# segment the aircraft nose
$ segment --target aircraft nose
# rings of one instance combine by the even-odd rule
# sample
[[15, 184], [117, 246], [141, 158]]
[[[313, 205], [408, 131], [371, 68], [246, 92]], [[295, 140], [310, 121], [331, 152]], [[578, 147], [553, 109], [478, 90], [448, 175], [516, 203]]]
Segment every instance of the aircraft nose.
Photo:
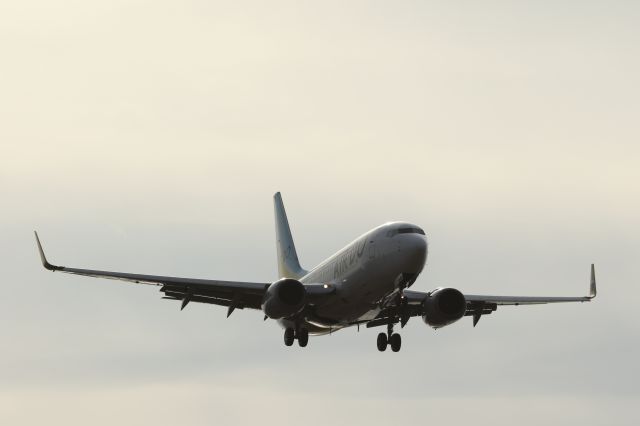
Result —
[[402, 251], [407, 262], [406, 268], [410, 268], [405, 272], [420, 272], [423, 268], [426, 261], [428, 249], [428, 244], [425, 236], [417, 234], [413, 234], [411, 235], [405, 235], [402, 242]]

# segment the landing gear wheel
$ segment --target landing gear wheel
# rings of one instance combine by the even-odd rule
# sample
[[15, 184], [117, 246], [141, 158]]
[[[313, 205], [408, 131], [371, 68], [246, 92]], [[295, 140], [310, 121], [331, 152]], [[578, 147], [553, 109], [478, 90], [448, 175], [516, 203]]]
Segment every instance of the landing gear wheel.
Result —
[[386, 350], [388, 342], [387, 335], [384, 333], [379, 333], [377, 339], [377, 346], [378, 350], [382, 352]]
[[397, 333], [393, 333], [395, 334], [392, 334], [389, 340], [389, 343], [393, 352], [397, 352], [400, 350], [401, 346], [401, 336]]
[[295, 337], [293, 328], [286, 328], [284, 334], [284, 342], [286, 346], [292, 346]]
[[298, 331], [297, 340], [298, 338], [298, 343], [300, 347], [306, 347], [308, 342], [309, 336], [308, 330], [306, 328], [302, 328]]

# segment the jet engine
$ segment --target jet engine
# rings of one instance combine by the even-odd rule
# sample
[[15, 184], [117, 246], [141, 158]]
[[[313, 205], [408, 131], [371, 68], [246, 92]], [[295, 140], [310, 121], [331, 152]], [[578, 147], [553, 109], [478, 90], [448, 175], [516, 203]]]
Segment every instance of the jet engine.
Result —
[[265, 293], [261, 307], [264, 313], [270, 318], [275, 319], [288, 318], [298, 313], [304, 308], [306, 300], [306, 291], [304, 285], [295, 279], [283, 278], [270, 285]]
[[439, 328], [451, 324], [464, 316], [466, 311], [466, 300], [463, 294], [459, 291], [453, 288], [441, 288], [434, 291], [424, 299], [423, 306], [423, 319], [426, 324], [434, 328]]

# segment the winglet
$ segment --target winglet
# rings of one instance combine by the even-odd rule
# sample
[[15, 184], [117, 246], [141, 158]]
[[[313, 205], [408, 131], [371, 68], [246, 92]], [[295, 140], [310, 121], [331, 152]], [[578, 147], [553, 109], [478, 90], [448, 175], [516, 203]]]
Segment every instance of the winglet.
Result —
[[44, 268], [45, 268], [52, 271], [60, 270], [63, 268], [61, 267], [50, 264], [47, 260], [45, 255], [40, 241], [38, 235], [36, 231], [34, 231], [35, 236], [40, 256], [42, 264], [43, 264]]
[[591, 264], [590, 288], [590, 292], [589, 297], [592, 299], [596, 297], [597, 293], [596, 284], [595, 271], [594, 264]]

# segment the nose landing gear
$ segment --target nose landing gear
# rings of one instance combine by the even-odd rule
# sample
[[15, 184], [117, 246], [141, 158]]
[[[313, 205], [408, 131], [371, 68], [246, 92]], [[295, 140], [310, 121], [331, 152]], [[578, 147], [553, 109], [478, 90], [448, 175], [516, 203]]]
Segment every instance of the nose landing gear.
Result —
[[389, 324], [387, 329], [387, 333], [379, 333], [377, 339], [377, 346], [378, 350], [382, 352], [386, 350], [387, 346], [391, 346], [391, 350], [394, 352], [398, 352], [401, 348], [401, 336], [397, 333], [393, 333], [393, 324]]
[[298, 331], [297, 335], [298, 343], [300, 347], [306, 347], [308, 343], [309, 338], [309, 334], [307, 329], [305, 328], [300, 328]]
[[293, 343], [295, 338], [295, 333], [293, 328], [286, 328], [284, 334], [284, 342], [286, 346], [292, 346]]
[[300, 347], [306, 347], [308, 343], [309, 338], [309, 334], [307, 329], [303, 327], [299, 328], [296, 333], [293, 327], [289, 327], [285, 329], [284, 336], [284, 342], [286, 346], [292, 346], [295, 339], [297, 339]]

